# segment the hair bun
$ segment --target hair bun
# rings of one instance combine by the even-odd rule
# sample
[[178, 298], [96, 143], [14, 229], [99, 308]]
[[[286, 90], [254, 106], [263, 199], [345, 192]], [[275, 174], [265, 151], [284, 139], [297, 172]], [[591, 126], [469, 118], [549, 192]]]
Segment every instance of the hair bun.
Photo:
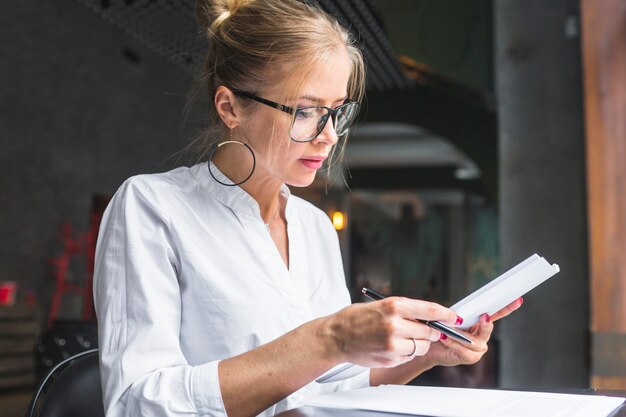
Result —
[[196, 5], [196, 19], [201, 28], [206, 29], [219, 26], [239, 9], [253, 2], [255, 0], [197, 0]]

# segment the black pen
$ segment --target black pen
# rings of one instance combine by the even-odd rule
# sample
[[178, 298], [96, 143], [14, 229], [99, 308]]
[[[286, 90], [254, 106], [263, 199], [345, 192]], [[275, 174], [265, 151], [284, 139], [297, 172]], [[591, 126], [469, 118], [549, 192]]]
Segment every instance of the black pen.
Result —
[[[464, 342], [469, 344], [473, 344], [472, 340], [468, 338], [454, 329], [438, 321], [428, 321], [419, 319], [415, 319], [418, 321], [434, 329], [435, 329], [448, 336], [459, 341]], [[381, 300], [387, 297], [386, 296], [375, 290], [368, 288], [363, 288], [362, 293], [367, 297], [373, 300]]]

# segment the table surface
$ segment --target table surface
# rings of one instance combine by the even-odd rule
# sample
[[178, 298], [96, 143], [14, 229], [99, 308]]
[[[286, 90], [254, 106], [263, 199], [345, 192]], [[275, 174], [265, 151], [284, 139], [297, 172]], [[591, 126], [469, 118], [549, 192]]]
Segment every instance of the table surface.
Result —
[[[341, 416], [360, 417], [387, 417], [391, 416], [396, 417], [415, 417], [417, 415], [395, 414], [380, 412], [360, 410], [346, 410], [322, 408], [308, 406], [304, 406], [278, 414], [276, 417], [337, 417]], [[571, 394], [596, 395], [614, 396], [621, 397], [626, 397], [626, 391], [606, 391], [586, 390], [581, 389], [577, 390], [548, 391], [551, 392], [557, 392]], [[609, 417], [626, 417], [626, 402], [611, 413]]]

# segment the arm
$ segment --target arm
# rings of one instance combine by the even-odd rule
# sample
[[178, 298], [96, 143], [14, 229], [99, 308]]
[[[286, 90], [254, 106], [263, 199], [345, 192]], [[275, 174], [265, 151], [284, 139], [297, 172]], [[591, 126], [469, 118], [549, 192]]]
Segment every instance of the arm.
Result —
[[217, 373], [217, 363], [210, 363], [198, 368], [189, 366], [180, 348], [178, 337], [181, 317], [180, 292], [176, 278], [177, 256], [170, 238], [168, 221], [153, 204], [156, 199], [153, 192], [139, 181], [128, 180], [117, 192], [104, 215], [98, 240], [94, 278], [94, 295], [98, 324], [101, 372], [104, 407], [108, 417], [117, 417], [137, 415], [172, 416], [221, 409], [219, 394], [200, 402], [199, 395], [206, 384], [208, 393], [214, 391], [206, 380]]
[[416, 354], [426, 353], [432, 340], [440, 337], [438, 332], [405, 317], [440, 317], [440, 320], [453, 321], [457, 318], [450, 310], [436, 304], [396, 297], [392, 297], [378, 302], [352, 305], [335, 314], [309, 322], [272, 342], [233, 358], [221, 361], [219, 366], [220, 384], [225, 407], [231, 417], [254, 415], [313, 380], [334, 365], [344, 362], [351, 362], [370, 367], [393, 367], [410, 361], [413, 357], [408, 356], [413, 350], [412, 338], [416, 338]]

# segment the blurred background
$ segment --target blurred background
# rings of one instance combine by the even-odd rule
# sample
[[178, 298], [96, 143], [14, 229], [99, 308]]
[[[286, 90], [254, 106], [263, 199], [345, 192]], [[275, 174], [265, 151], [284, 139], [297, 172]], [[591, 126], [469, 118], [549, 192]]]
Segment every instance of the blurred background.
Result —
[[[481, 387], [626, 389], [626, 174], [621, 166], [626, 154], [626, 3], [618, 0], [319, 0], [319, 4], [353, 32], [364, 49], [368, 72], [367, 95], [358, 125], [350, 134], [342, 180], [320, 174], [311, 188], [292, 190], [326, 211], [339, 233], [348, 285], [357, 303], [364, 284], [388, 293], [424, 298], [449, 305], [536, 252], [562, 267], [557, 276], [526, 296], [522, 310], [499, 323], [486, 359], [476, 366], [435, 370], [413, 383]], [[97, 345], [90, 287], [94, 247], [100, 218], [109, 198], [127, 177], [195, 163], [179, 152], [204, 128], [202, 100], [187, 109], [198, 67], [202, 65], [206, 42], [193, 20], [193, 0], [26, 0], [5, 3], [0, 18], [0, 352], [0, 399], [28, 399], [34, 383], [53, 364], [74, 353]]]

